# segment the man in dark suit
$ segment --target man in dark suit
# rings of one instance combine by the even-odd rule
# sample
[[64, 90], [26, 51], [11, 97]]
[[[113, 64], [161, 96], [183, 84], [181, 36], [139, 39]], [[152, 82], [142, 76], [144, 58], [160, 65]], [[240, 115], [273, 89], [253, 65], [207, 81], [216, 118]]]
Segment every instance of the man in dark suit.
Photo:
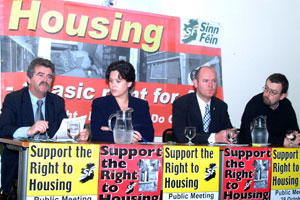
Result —
[[228, 142], [226, 138], [226, 129], [231, 129], [232, 127], [227, 110], [227, 104], [213, 95], [216, 93], [217, 85], [217, 80], [216, 73], [214, 69], [210, 67], [205, 66], [198, 69], [196, 73], [195, 79], [193, 81], [196, 92], [185, 95], [175, 100], [173, 104], [173, 129], [174, 135], [176, 142], [187, 142], [184, 132], [185, 127], [190, 126], [196, 127], [197, 136], [191, 141], [194, 143], [203, 144], [219, 142], [226, 143]]
[[[30, 64], [27, 71], [27, 82], [29, 86], [6, 95], [3, 103], [2, 112], [0, 119], [0, 137], [5, 138], [25, 138], [33, 137], [38, 134], [43, 135], [48, 135], [51, 139], [58, 129], [63, 118], [67, 118], [65, 107], [64, 99], [59, 96], [49, 92], [53, 82], [55, 73], [55, 66], [51, 61], [41, 58], [35, 58]], [[18, 152], [9, 149], [4, 145], [1, 161], [1, 184], [3, 194], [10, 194], [13, 179], [17, 178], [18, 162]], [[79, 140], [86, 141], [88, 138], [88, 131], [85, 129], [79, 133]], [[38, 100], [43, 100], [39, 110], [37, 103]], [[37, 115], [39, 115], [40, 119], [37, 119]], [[41, 109], [41, 113], [37, 112]]]

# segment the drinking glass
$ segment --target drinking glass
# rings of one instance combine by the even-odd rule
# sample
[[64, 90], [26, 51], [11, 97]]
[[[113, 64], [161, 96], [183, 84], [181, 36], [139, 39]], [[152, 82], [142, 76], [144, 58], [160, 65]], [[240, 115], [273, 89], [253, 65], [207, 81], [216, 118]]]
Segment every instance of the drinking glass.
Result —
[[231, 128], [233, 129], [227, 129], [226, 132], [226, 137], [229, 142], [231, 145], [236, 143], [237, 142], [237, 138], [238, 132], [236, 128]]
[[186, 144], [190, 145], [194, 144], [192, 143], [192, 139], [196, 136], [196, 127], [185, 127], [184, 133], [185, 137], [190, 141]]
[[297, 131], [293, 130], [287, 130], [286, 133], [286, 137], [288, 138], [289, 142], [289, 146], [293, 146], [293, 142], [296, 138], [296, 135]]
[[67, 132], [68, 136], [74, 140], [76, 140], [77, 139], [80, 132], [80, 123], [78, 122], [69, 122], [67, 125]]

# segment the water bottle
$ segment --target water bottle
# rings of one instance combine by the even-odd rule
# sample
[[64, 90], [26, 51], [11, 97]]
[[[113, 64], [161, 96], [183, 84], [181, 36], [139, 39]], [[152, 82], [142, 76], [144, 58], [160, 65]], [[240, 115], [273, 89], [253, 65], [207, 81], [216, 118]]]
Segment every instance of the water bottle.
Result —
[[262, 115], [254, 119], [253, 120], [251, 130], [252, 128], [251, 132], [252, 144], [254, 144], [267, 145], [268, 143], [269, 134], [267, 130], [267, 128], [266, 121], [267, 117]]

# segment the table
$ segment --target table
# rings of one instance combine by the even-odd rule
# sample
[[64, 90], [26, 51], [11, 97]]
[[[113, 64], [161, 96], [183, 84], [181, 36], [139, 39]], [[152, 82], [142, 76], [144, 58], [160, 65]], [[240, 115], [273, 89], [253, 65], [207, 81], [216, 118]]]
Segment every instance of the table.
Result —
[[[241, 170], [237, 166], [240, 164], [247, 164], [248, 157], [242, 158], [242, 155], [236, 154], [240, 151], [252, 151], [254, 152], [266, 149], [265, 147], [253, 147], [249, 146], [245, 147], [241, 147], [219, 146], [217, 152], [221, 151], [220, 152], [219, 162], [219, 199], [221, 199], [226, 189], [223, 185], [226, 181], [226, 176], [223, 176], [224, 170], [226, 170], [225, 163], [227, 164], [227, 172], [229, 172], [228, 169], [232, 168], [231, 172], [232, 171], [237, 170]], [[18, 181], [18, 200], [26, 199], [27, 195], [27, 182], [30, 176], [28, 176], [30, 172], [28, 171], [30, 164], [30, 152], [31, 152], [29, 147], [38, 144], [43, 144], [41, 143], [37, 143], [21, 141], [17, 140], [7, 139], [0, 138], [0, 143], [6, 144], [9, 149], [15, 150], [19, 152], [19, 166], [23, 166], [18, 169], [19, 176]], [[109, 149], [111, 146], [116, 148], [120, 148], [137, 150], [142, 148], [146, 149], [153, 148], [157, 145], [147, 145], [143, 144], [129, 145], [119, 145], [109, 144], [101, 142], [81, 142], [77, 144], [80, 146], [86, 145], [86, 149], [90, 149], [93, 145], [100, 153], [99, 147], [107, 146], [109, 148], [104, 148], [102, 153], [97, 154], [100, 162], [101, 163], [102, 156], [109, 156], [111, 155], [104, 155], [113, 153]], [[277, 153], [281, 151], [285, 152], [291, 152], [295, 151], [294, 155], [298, 155], [299, 148], [268, 147], [268, 151], [274, 151], [274, 157], [270, 157], [270, 153], [268, 157], [279, 167], [269, 167], [273, 172], [272, 176], [276, 176], [278, 180], [282, 178], [281, 175], [280, 166], [282, 165], [286, 162], [285, 158], [279, 157], [284, 154]], [[189, 147], [184, 144], [178, 144], [174, 145], [162, 144], [164, 145], [158, 143], [157, 146], [160, 146], [160, 148], [166, 148], [183, 150], [195, 148], [202, 149], [209, 149], [210, 145], [196, 145]], [[284, 187], [273, 185], [272, 181], [269, 180], [270, 188], [274, 187], [272, 192], [278, 191], [282, 191], [283, 193], [288, 190]], [[267, 160], [267, 149], [264, 155], [257, 154], [256, 157], [260, 157], [256, 160]], [[63, 146], [71, 143], [61, 144], [63, 143], [53, 143], [51, 148], [58, 148]], [[292, 159], [292, 163], [295, 162], [297, 167], [300, 168], [300, 161], [295, 157], [294, 162]], [[165, 156], [167, 155], [166, 151], [163, 151], [164, 157], [163, 163], [165, 164], [167, 162]], [[259, 181], [263, 182], [265, 180], [262, 176], [259, 180], [255, 179], [257, 185]], [[172, 160], [169, 159], [170, 168], [169, 172], [172, 174], [171, 168], [172, 164]], [[105, 162], [112, 165], [117, 164], [113, 160], [110, 162]], [[273, 194], [274, 198], [275, 199], [282, 196]], [[142, 153], [146, 152], [151, 153], [154, 151], [142, 151]], [[166, 172], [161, 172], [163, 175], [168, 176]], [[100, 194], [102, 187], [97, 186], [100, 188], [98, 195]], [[119, 159], [121, 163], [125, 155], [124, 153], [123, 158]], [[226, 151], [228, 147], [232, 149], [230, 151]], [[263, 164], [257, 162], [256, 164], [259, 166]], [[300, 192], [300, 189], [297, 187], [293, 187], [296, 189]], [[284, 172], [293, 172], [286, 169]], [[158, 186], [164, 189], [164, 184], [162, 186]], [[243, 193], [237, 190], [236, 193]], [[88, 152], [84, 150], [83, 152], [88, 154]], [[109, 160], [111, 157], [105, 157]], [[227, 180], [228, 181], [232, 182], [232, 180], [228, 179]], [[73, 155], [72, 160], [76, 157]], [[169, 176], [172, 180], [172, 175]], [[177, 189], [180, 191], [181, 187]], [[151, 156], [148, 158], [153, 159]], [[47, 143], [47, 149], [49, 144]], [[73, 149], [75, 153], [75, 148], [73, 148]], [[281, 160], [283, 164], [280, 164]], [[176, 164], [174, 161], [174, 167]], [[248, 175], [252, 175], [250, 172]], [[100, 179], [100, 175], [97, 180]], [[116, 153], [121, 153], [119, 152], [113, 152]]]
[[18, 177], [19, 175], [18, 182], [18, 186], [17, 190], [18, 196], [18, 200], [26, 199], [26, 188], [27, 182], [26, 184], [27, 177], [28, 157], [28, 150], [29, 142], [22, 141], [9, 139], [1, 138], [0, 137], [0, 142], [6, 144], [7, 148], [13, 150], [19, 151], [19, 166], [25, 166], [22, 168], [18, 167]]

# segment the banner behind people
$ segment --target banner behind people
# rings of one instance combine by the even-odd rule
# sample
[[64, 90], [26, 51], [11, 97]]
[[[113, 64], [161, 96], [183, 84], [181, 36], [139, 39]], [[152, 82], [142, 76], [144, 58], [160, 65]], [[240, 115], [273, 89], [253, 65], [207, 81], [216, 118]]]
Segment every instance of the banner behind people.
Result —
[[90, 116], [91, 103], [94, 98], [109, 94], [107, 85], [104, 79], [107, 66], [113, 61], [122, 59], [131, 62], [136, 69], [137, 83], [133, 95], [148, 101], [149, 103], [156, 136], [160, 136], [163, 130], [172, 126], [172, 103], [176, 97], [181, 96], [193, 90], [192, 81], [196, 69], [202, 66], [212, 66], [216, 70], [219, 82], [217, 97], [223, 98], [221, 72], [221, 59], [220, 38], [221, 28], [219, 23], [196, 19], [188, 19], [135, 11], [124, 10], [86, 4], [82, 4], [60, 0], [38, 1], [25, 0], [21, 1], [13, 1], [0, 1], [0, 7], [2, 11], [0, 15], [1, 56], [1, 102], [7, 93], [18, 89], [26, 85], [26, 69], [32, 59], [39, 56], [51, 59], [56, 66], [56, 79], [54, 83], [53, 92], [63, 97], [66, 101], [66, 107], [69, 117], [76, 117], [84, 115]]

